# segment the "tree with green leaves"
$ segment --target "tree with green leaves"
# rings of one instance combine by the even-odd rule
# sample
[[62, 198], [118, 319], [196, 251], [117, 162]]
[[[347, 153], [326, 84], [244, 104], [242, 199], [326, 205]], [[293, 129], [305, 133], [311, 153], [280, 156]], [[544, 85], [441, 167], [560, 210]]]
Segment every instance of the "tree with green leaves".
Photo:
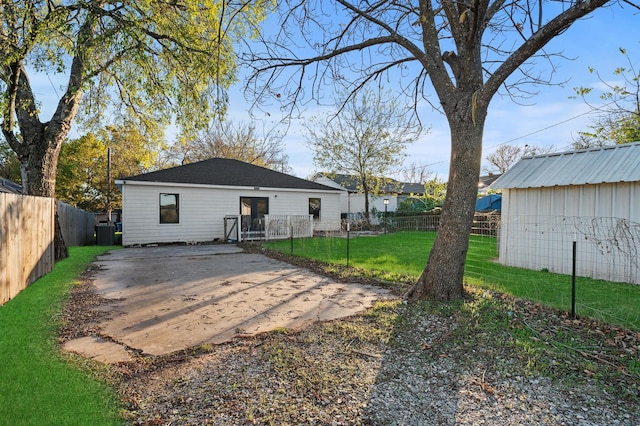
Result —
[[0, 139], [0, 177], [10, 180], [16, 183], [20, 183], [20, 164], [15, 153], [4, 140]]
[[[136, 116], [148, 126], [163, 126], [172, 119], [185, 131], [206, 127], [212, 117], [223, 113], [227, 102], [226, 89], [236, 81], [237, 72], [234, 45], [237, 40], [257, 35], [258, 25], [274, 5], [269, 0], [252, 2], [179, 0], [170, 2], [156, 1], [106, 2], [102, 1], [17, 0], [0, 3], [0, 86], [3, 96], [1, 104], [2, 134], [21, 162], [23, 188], [27, 194], [51, 197], [55, 195], [55, 173], [60, 149], [70, 130], [78, 110], [82, 107], [86, 124], [98, 126], [106, 116]], [[50, 73], [65, 76], [66, 82], [52, 116], [41, 120], [41, 107], [28, 76], [34, 72]], [[65, 248], [60, 233], [56, 233], [56, 259], [64, 256]]]
[[370, 211], [369, 196], [379, 194], [387, 185], [386, 176], [401, 166], [406, 155], [405, 150], [406, 146], [415, 141], [421, 132], [420, 126], [408, 119], [399, 112], [396, 102], [372, 91], [365, 91], [349, 99], [346, 103], [338, 102], [343, 105], [337, 115], [317, 116], [304, 125], [306, 132], [306, 139], [314, 154], [313, 159], [316, 166], [331, 173], [354, 176], [357, 180], [357, 187], [364, 194], [365, 204], [365, 216], [368, 220]]
[[[422, 275], [406, 296], [409, 300], [429, 297], [441, 300], [457, 299], [463, 297], [463, 276], [474, 212], [481, 163], [484, 128], [490, 102], [499, 90], [513, 97], [532, 95], [531, 89], [522, 84], [546, 84], [552, 77], [535, 68], [536, 61], [549, 62], [562, 56], [546, 49], [550, 41], [564, 32], [576, 21], [613, 2], [609, 0], [562, 0], [558, 2], [486, 0], [397, 0], [374, 2], [355, 0], [311, 0], [280, 3], [281, 18], [276, 27], [283, 29], [264, 39], [260, 47], [246, 55], [253, 72], [247, 87], [267, 103], [277, 102], [293, 114], [309, 100], [322, 99], [324, 91], [334, 87], [354, 93], [368, 86], [379, 86], [390, 80], [400, 86], [396, 95], [404, 97], [410, 109], [406, 113], [420, 114], [419, 107], [428, 103], [445, 114], [450, 128], [451, 152], [447, 192], [437, 236]], [[638, 4], [630, 0], [625, 5], [638, 8]]]
[[597, 70], [589, 67], [589, 72], [596, 75], [604, 90], [599, 94], [600, 104], [596, 105], [588, 97], [594, 92], [594, 88], [580, 87], [575, 89], [578, 96], [582, 97], [597, 115], [592, 124], [589, 131], [580, 132], [578, 137], [573, 144], [574, 148], [581, 149], [640, 141], [640, 72], [625, 48], [619, 48], [619, 52], [623, 55], [626, 65], [613, 70], [613, 81], [604, 79]]
[[[65, 141], [62, 146], [57, 167], [56, 186], [56, 198], [83, 209], [92, 212], [103, 212], [115, 208], [121, 208], [121, 195], [114, 184], [116, 179], [148, 172], [154, 170], [160, 147], [153, 140], [142, 135], [137, 127], [131, 124], [125, 124], [120, 126], [110, 126], [96, 133], [90, 133], [76, 139]], [[111, 152], [111, 181], [108, 182], [108, 152]]]

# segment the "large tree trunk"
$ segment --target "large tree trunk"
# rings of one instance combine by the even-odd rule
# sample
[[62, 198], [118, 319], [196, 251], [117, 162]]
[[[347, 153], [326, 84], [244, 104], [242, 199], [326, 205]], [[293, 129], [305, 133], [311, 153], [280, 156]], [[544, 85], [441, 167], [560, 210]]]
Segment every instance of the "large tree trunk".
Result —
[[55, 186], [57, 162], [61, 146], [60, 142], [47, 140], [47, 135], [42, 132], [33, 132], [28, 144], [29, 154], [27, 160], [21, 165], [24, 169], [23, 175], [26, 179], [23, 183], [23, 187], [27, 194], [31, 195], [47, 197], [55, 197]]
[[487, 110], [473, 105], [472, 96], [465, 102], [458, 102], [456, 110], [453, 114], [448, 114], [451, 130], [451, 143], [452, 149], [447, 193], [436, 238], [426, 266], [419, 279], [406, 295], [407, 299], [414, 300], [427, 298], [442, 301], [463, 298], [463, 282], [464, 268], [477, 197], [477, 188], [481, 164], [483, 128]]
[[[22, 164], [23, 188], [25, 194], [52, 198], [55, 198], [55, 189], [57, 166], [58, 158], [64, 136], [60, 134], [49, 141], [50, 135], [42, 131], [36, 131], [32, 133], [37, 136], [38, 140], [31, 139], [28, 147], [29, 154], [26, 162]], [[61, 260], [68, 257], [68, 249], [63, 237], [56, 208], [54, 227], [54, 252], [55, 260]]]
[[367, 225], [371, 224], [370, 223], [370, 208], [369, 197], [370, 191], [367, 180], [363, 178], [362, 185], [364, 194], [365, 208], [364, 207], [365, 212], [364, 212]]
[[[7, 90], [9, 103], [4, 110], [2, 128], [3, 134], [11, 147], [17, 154], [21, 162], [22, 186], [25, 194], [30, 195], [55, 198], [55, 188], [58, 157], [63, 142], [70, 130], [72, 121], [77, 111], [82, 92], [79, 85], [83, 61], [77, 57], [72, 62], [70, 81], [66, 92], [59, 102], [51, 120], [45, 123], [40, 122], [33, 92], [21, 60], [9, 65], [11, 73]], [[68, 257], [68, 251], [61, 232], [58, 217], [56, 212], [54, 239], [56, 261]], [[15, 133], [16, 122], [14, 114], [22, 137], [17, 137]]]

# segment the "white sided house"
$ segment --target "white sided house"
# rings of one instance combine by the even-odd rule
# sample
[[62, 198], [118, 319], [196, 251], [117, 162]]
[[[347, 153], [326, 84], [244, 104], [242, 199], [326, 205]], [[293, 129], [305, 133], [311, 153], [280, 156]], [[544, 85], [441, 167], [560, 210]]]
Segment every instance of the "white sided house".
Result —
[[[343, 215], [349, 214], [351, 215], [358, 214], [363, 215], [365, 210], [365, 196], [358, 182], [358, 178], [354, 176], [330, 173], [319, 173], [312, 179], [316, 182], [341, 190], [341, 211]], [[425, 189], [423, 184], [400, 182], [389, 178], [385, 178], [381, 193], [375, 195], [369, 193], [369, 206], [371, 212], [383, 212], [386, 210], [390, 212], [395, 212], [400, 204], [407, 199], [417, 195], [424, 194]]]
[[215, 158], [194, 163], [116, 180], [122, 195], [123, 210], [122, 215], [123, 232], [122, 241], [124, 246], [158, 243], [229, 241], [253, 239], [288, 238], [293, 230], [295, 237], [312, 236], [314, 231], [336, 231], [340, 229], [340, 191], [321, 184], [236, 160]]
[[[325, 176], [319, 175], [314, 178], [315, 182], [340, 190], [340, 208], [342, 214], [351, 217], [358, 215], [364, 216], [365, 206], [365, 195], [361, 191], [357, 189], [355, 184], [347, 185], [344, 186]], [[388, 211], [395, 211], [397, 208], [397, 194], [369, 195], [370, 211], [384, 211], [385, 207], [384, 200], [387, 199], [389, 203], [387, 206]]]
[[568, 274], [573, 272], [573, 242], [576, 243], [575, 267], [577, 276], [640, 284], [640, 142], [621, 145], [523, 158], [491, 185], [491, 189], [502, 190], [502, 217], [499, 241], [499, 262], [505, 265]]

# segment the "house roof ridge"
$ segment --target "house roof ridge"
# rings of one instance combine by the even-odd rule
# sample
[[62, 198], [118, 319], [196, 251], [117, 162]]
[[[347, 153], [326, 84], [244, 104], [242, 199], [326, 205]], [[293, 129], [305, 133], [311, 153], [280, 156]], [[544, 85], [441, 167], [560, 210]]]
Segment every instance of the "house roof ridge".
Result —
[[155, 171], [123, 178], [119, 181], [136, 181], [196, 184], [230, 186], [289, 188], [293, 189], [334, 190], [336, 189], [316, 182], [294, 176], [261, 166], [248, 163], [240, 160], [217, 157]]

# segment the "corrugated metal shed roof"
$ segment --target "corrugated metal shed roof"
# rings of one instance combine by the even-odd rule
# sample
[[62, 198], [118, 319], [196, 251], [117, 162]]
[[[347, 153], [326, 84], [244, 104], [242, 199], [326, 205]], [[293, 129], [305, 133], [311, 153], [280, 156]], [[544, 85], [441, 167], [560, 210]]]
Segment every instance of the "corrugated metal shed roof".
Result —
[[560, 186], [626, 182], [635, 182], [640, 181], [640, 142], [568, 152], [524, 157], [491, 185], [490, 189], [530, 188]]

